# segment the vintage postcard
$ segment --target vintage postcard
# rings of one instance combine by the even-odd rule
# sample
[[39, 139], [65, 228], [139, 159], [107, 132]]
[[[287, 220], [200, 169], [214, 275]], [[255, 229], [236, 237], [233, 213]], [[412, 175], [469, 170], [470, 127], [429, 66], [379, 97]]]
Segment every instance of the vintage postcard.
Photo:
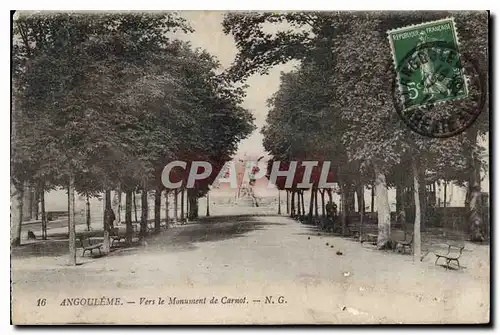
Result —
[[436, 324], [490, 324], [490, 224], [489, 13], [485, 11], [378, 11], [230, 12], [214, 11], [72, 12], [12, 11], [12, 98], [11, 121], [11, 323], [17, 325], [88, 324], [143, 325]]

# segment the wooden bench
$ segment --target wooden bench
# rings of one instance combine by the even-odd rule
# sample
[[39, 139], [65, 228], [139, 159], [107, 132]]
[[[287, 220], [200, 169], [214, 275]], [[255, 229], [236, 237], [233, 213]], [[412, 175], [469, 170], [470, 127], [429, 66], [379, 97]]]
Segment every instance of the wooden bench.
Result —
[[328, 231], [326, 232], [333, 231], [333, 227], [334, 225], [333, 221], [326, 217], [320, 219], [319, 226], [322, 231]]
[[352, 225], [348, 225], [347, 228], [348, 236], [349, 236], [355, 239], [359, 239], [360, 235], [360, 231], [356, 226]]
[[46, 217], [47, 221], [52, 221], [60, 217], [64, 217], [68, 216], [68, 212], [66, 211], [47, 211], [46, 213]]
[[90, 251], [92, 255], [93, 254], [93, 250], [97, 249], [99, 251], [99, 255], [103, 255], [102, 254], [101, 248], [103, 247], [103, 243], [91, 244], [90, 242], [90, 238], [87, 238], [79, 237], [83, 249], [82, 253], [82, 257], [84, 256], [86, 251]]
[[376, 245], [378, 237], [378, 235], [376, 234], [370, 233], [366, 233], [368, 234], [364, 234], [364, 235], [360, 242], [361, 244], [365, 242], [369, 242], [373, 244], [374, 245]]
[[[396, 241], [396, 244], [394, 250], [395, 251], [399, 249], [402, 249], [403, 255], [405, 252], [407, 247], [408, 249], [409, 247], [410, 253], [413, 249], [413, 234], [409, 234], [405, 233], [404, 240], [402, 240]], [[407, 237], [407, 235], [410, 235], [410, 238]]]
[[450, 267], [450, 262], [455, 261], [459, 269], [460, 267], [459, 258], [461, 257], [463, 250], [466, 246], [460, 246], [449, 244], [448, 245], [447, 254], [443, 253], [435, 252], [436, 259], [435, 263], [437, 266], [437, 263], [440, 258], [444, 258], [446, 262], [446, 268]]
[[123, 240], [127, 241], [126, 240], [126, 235], [121, 233], [118, 227], [115, 227], [110, 230], [111, 247], [113, 247], [115, 242], [121, 243], [120, 242]]

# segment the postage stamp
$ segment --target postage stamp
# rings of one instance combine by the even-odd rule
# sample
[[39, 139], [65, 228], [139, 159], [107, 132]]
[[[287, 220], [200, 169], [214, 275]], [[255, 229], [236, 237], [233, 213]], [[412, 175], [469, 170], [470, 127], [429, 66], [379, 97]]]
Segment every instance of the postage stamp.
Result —
[[468, 93], [465, 77], [458, 49], [458, 40], [453, 17], [397, 29], [388, 32], [390, 42], [397, 74], [398, 84], [404, 109], [412, 108], [466, 97]]
[[395, 29], [388, 32], [395, 72], [395, 78], [393, 84], [393, 98], [396, 109], [400, 117], [409, 128], [423, 136], [442, 138], [453, 136], [463, 131], [473, 124], [483, 109], [486, 96], [486, 85], [484, 75], [479, 71], [477, 62], [459, 50], [459, 43], [453, 17]]

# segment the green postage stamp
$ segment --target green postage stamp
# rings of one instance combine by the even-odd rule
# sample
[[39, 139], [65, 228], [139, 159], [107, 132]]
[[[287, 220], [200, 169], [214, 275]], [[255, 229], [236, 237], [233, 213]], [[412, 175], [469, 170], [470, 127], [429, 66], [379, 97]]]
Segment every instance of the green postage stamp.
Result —
[[466, 81], [460, 57], [458, 40], [453, 17], [444, 19], [396, 29], [387, 32], [390, 43], [397, 76], [397, 84], [399, 88], [400, 98], [403, 110], [458, 99], [464, 98], [468, 95]]

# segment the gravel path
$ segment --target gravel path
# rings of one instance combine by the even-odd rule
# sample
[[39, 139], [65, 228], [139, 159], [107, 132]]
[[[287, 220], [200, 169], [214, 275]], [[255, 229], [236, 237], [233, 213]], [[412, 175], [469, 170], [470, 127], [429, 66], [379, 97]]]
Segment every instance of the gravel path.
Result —
[[[224, 295], [230, 293], [247, 297], [251, 304], [228, 311], [198, 309], [187, 317], [182, 308], [169, 311], [169, 322], [162, 313], [139, 311], [135, 319], [125, 318], [124, 313], [109, 314], [102, 320], [102, 310], [87, 310], [85, 316], [72, 314], [70, 309], [64, 309], [64, 313], [69, 313], [66, 319], [59, 314], [44, 316], [43, 322], [69, 320], [134, 323], [148, 321], [155, 323], [214, 323], [230, 321], [240, 323], [372, 323], [487, 322], [489, 311], [489, 247], [467, 244], [463, 257], [464, 268], [454, 271], [435, 265], [432, 253], [420, 263], [414, 264], [411, 256], [377, 250], [350, 239], [320, 234], [309, 227], [283, 216], [261, 216], [242, 215], [205, 218], [200, 223], [172, 228], [148, 239], [146, 243], [137, 247], [121, 249], [101, 258], [79, 257], [80, 266], [70, 267], [65, 265], [67, 255], [62, 251], [54, 253], [46, 252], [44, 257], [12, 257], [13, 296], [19, 301], [14, 303], [27, 307], [26, 299], [33, 301], [39, 296], [49, 296], [54, 306], [64, 297], [85, 294], [117, 294], [126, 299], [134, 299], [146, 294], [172, 296]], [[254, 301], [264, 300], [266, 295], [283, 296], [287, 302], [271, 309]], [[193, 306], [183, 306], [184, 310]]]

